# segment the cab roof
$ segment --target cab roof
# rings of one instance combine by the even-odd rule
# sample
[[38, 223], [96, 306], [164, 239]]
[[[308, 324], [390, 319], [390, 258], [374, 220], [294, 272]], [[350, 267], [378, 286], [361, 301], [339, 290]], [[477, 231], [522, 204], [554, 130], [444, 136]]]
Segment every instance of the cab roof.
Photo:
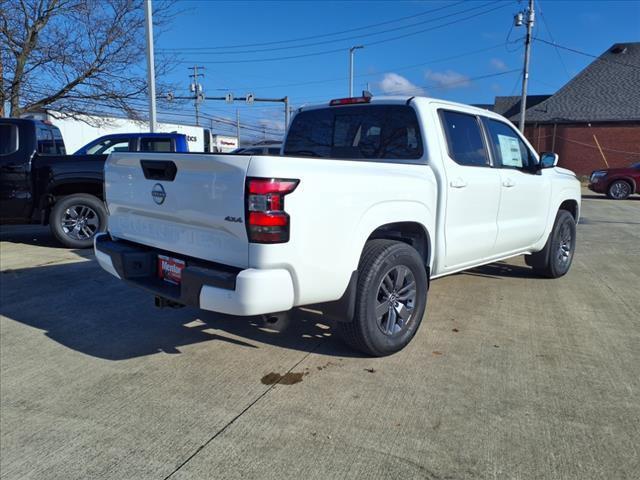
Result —
[[[456, 110], [460, 109], [470, 113], [472, 112], [476, 114], [506, 120], [504, 117], [492, 111], [467, 104], [425, 96], [396, 95], [392, 96], [371, 96], [367, 102], [356, 102], [349, 104], [345, 104], [331, 105], [331, 102], [341, 100], [347, 100], [348, 97], [337, 99], [332, 99], [322, 103], [315, 103], [301, 106], [297, 111], [299, 112], [318, 109], [331, 108], [348, 108], [352, 106], [365, 105], [397, 105], [408, 104], [415, 101], [419, 105], [424, 105], [436, 103], [440, 106], [449, 107]], [[351, 97], [354, 99], [360, 99], [365, 97]]]

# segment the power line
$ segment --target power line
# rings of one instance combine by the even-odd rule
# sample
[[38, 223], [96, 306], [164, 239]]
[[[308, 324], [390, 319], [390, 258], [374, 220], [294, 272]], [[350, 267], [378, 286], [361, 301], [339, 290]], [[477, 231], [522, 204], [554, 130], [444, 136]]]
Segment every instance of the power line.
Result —
[[[344, 52], [345, 48], [338, 48], [317, 52], [279, 57], [257, 58], [249, 59], [205, 61], [199, 63], [210, 64], [226, 64], [249, 63], [254, 63], [295, 59], [324, 55], [339, 52]], [[469, 16], [432, 27], [401, 35], [385, 39], [367, 43], [363, 46], [371, 46], [389, 42], [409, 37], [415, 35], [432, 31], [471, 19], [474, 19], [502, 8], [509, 4], [502, 3], [496, 7], [478, 13], [473, 16]], [[474, 7], [475, 9], [484, 7], [488, 5], [493, 5], [493, 3], [485, 4], [480, 7]], [[175, 63], [192, 63], [188, 61], [179, 61]]]
[[[140, 100], [130, 99], [127, 102], [130, 111], [139, 114], [147, 114], [147, 105], [141, 102], [143, 97], [140, 97]], [[99, 106], [115, 109], [118, 109], [114, 105], [92, 99], [85, 99], [75, 98], [71, 101], [82, 105]], [[189, 106], [184, 105], [182, 110], [170, 110], [158, 111], [159, 114], [189, 118], [193, 118], [192, 114], [187, 114], [185, 109]], [[208, 120], [213, 120], [220, 123], [227, 124], [232, 121], [231, 119], [208, 114], [205, 112], [202, 117]], [[256, 131], [254, 132], [262, 133], [264, 129], [263, 125], [246, 123], [240, 128]], [[85, 111], [84, 113], [100, 116], [105, 116], [114, 115], [114, 112], [105, 112]], [[42, 96], [45, 92], [32, 88], [25, 92]], [[283, 131], [267, 128], [270, 134], [281, 135]], [[54, 101], [54, 104], [49, 105], [48, 108], [53, 109], [57, 108]], [[233, 124], [234, 128], [236, 124], [234, 120]]]
[[[481, 53], [502, 47], [505, 43], [500, 43], [491, 46], [462, 53], [446, 57], [443, 57], [414, 64], [397, 67], [391, 67], [383, 69], [386, 71], [403, 71], [435, 63], [439, 63]], [[346, 75], [345, 77], [336, 77], [318, 80], [285, 84], [251, 87], [256, 90], [261, 89], [282, 88], [311, 85], [316, 84], [323, 84], [329, 82], [343, 81], [347, 79]], [[376, 72], [372, 73], [364, 73], [355, 75], [356, 78], [365, 77], [369, 77], [379, 75], [384, 72]], [[250, 87], [241, 87], [245, 89]]]
[[[236, 126], [236, 122], [230, 119], [204, 113], [200, 116], [208, 120], [213, 120], [222, 124]], [[164, 115], [188, 118], [191, 119], [194, 115], [186, 113], [184, 110], [178, 111], [166, 111], [159, 110], [158, 113]], [[130, 108], [131, 111], [138, 114], [147, 114], [146, 110], [147, 106], [143, 104], [129, 101], [130, 106], [138, 108]], [[250, 124], [243, 124], [240, 128], [258, 133], [262, 133], [265, 129], [262, 125]], [[101, 106], [113, 108], [113, 105], [108, 104], [92, 100], [83, 100], [77, 99], [73, 101], [83, 104], [87, 104], [93, 106]], [[104, 112], [86, 111], [82, 113], [99, 116], [106, 116], [113, 115], [113, 112]], [[266, 130], [273, 135], [282, 135], [284, 131], [280, 131], [267, 127]], [[55, 110], [55, 105], [51, 105], [50, 108]], [[138, 119], [129, 119], [133, 121]]]
[[565, 50], [578, 54], [600, 60], [604, 62], [625, 66], [637, 69], [640, 69], [640, 65], [637, 65], [630, 63], [621, 62], [614, 60], [591, 54], [572, 48], [563, 46], [554, 42], [550, 42], [537, 37], [533, 40], [539, 42], [549, 45]]
[[247, 44], [206, 47], [190, 47], [183, 49], [178, 48], [166, 49], [162, 51], [202, 50], [213, 49], [236, 48], [244, 48], [248, 47], [273, 45], [285, 43], [290, 43], [338, 35], [351, 32], [365, 30], [418, 17], [456, 6], [464, 2], [464, 0], [456, 3], [433, 9], [428, 10], [411, 15], [402, 17], [395, 19], [345, 30], [331, 33], [321, 34], [285, 40]]
[[[540, 16], [543, 24], [551, 41], [555, 43], [555, 39], [554, 39], [550, 29], [546, 21], [546, 17], [543, 12], [541, 5], [540, 0], [537, 1]], [[555, 51], [562, 66], [569, 80], [571, 76], [562, 57], [558, 48], [554, 47]]]
[[348, 37], [296, 45], [277, 47], [273, 48], [217, 52], [207, 51], [207, 47], [198, 47], [178, 49], [168, 49], [163, 51], [203, 55], [201, 54], [214, 55], [230, 55], [267, 52], [309, 47], [349, 41], [362, 38], [379, 35], [406, 29], [432, 22], [448, 18], [500, 3], [502, 0], [494, 0], [496, 1], [486, 3], [482, 5], [451, 13], [438, 17], [430, 18], [411, 24], [404, 25], [376, 32], [371, 32]]

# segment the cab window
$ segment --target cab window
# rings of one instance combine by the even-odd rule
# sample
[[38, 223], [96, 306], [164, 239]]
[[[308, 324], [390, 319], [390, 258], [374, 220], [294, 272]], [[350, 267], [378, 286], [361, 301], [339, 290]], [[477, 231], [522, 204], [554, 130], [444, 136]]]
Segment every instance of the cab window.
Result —
[[66, 150], [61, 132], [58, 128], [52, 127], [51, 129], [53, 137], [54, 147], [57, 154], [62, 155], [66, 155]]
[[42, 155], [54, 155], [57, 153], [55, 143], [51, 129], [44, 126], [37, 125], [36, 130], [37, 152]]
[[172, 152], [172, 146], [171, 139], [167, 138], [142, 138], [140, 142], [140, 151], [153, 152]]
[[394, 160], [399, 161], [423, 158], [423, 148], [419, 125], [414, 109], [405, 105], [368, 105], [358, 106], [333, 107], [303, 111], [296, 115], [289, 130], [284, 148], [284, 155], [297, 155], [355, 160]]
[[484, 122], [497, 166], [504, 168], [526, 169], [534, 166], [536, 162], [535, 157], [515, 130], [506, 123], [492, 119], [484, 118]]
[[16, 152], [18, 149], [18, 129], [17, 125], [7, 124], [0, 124], [0, 155], [7, 155]]
[[483, 140], [481, 128], [478, 119], [475, 115], [452, 111], [444, 110], [440, 110], [440, 115], [447, 141], [449, 156], [457, 163], [464, 166], [468, 166], [485, 167], [490, 166], [490, 160]]

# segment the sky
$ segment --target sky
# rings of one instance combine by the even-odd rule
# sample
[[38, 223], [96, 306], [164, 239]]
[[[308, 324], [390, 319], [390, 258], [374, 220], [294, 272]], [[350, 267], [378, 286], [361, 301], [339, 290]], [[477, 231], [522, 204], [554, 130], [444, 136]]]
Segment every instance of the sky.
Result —
[[[174, 95], [188, 95], [190, 66], [196, 65], [206, 67], [201, 81], [206, 98], [232, 93], [237, 97], [252, 93], [257, 97], [280, 98], [288, 96], [293, 107], [348, 96], [348, 63], [350, 46], [364, 45], [355, 54], [354, 92], [359, 93], [367, 87], [374, 95], [393, 94], [424, 95], [467, 103], [493, 103], [495, 96], [520, 94], [523, 59], [525, 27], [513, 27], [513, 15], [527, 7], [526, 1], [322, 1], [232, 1], [182, 0], [175, 5], [177, 12], [157, 36], [155, 47], [157, 54], [171, 56], [172, 71], [165, 79], [180, 86]], [[534, 37], [585, 53], [599, 55], [614, 43], [640, 40], [640, 0], [575, 1], [537, 0]], [[213, 127], [221, 133], [234, 131], [231, 126], [215, 119], [235, 119], [237, 109], [247, 137], [274, 137], [284, 126], [283, 104], [252, 104], [236, 101], [232, 104], [210, 100], [201, 105], [205, 124], [213, 119]], [[532, 45], [529, 94], [552, 94], [594, 59], [535, 40]], [[179, 105], [181, 122], [189, 122], [194, 111], [193, 104]]]

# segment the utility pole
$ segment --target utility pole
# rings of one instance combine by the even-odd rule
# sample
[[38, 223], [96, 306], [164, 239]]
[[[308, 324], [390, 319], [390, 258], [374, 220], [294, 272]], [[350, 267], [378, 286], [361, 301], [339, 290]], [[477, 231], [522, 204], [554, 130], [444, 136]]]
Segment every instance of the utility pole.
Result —
[[194, 93], [195, 103], [194, 102], [195, 110], [195, 118], [196, 126], [199, 126], [199, 107], [200, 103], [204, 100], [204, 95], [202, 90], [202, 86], [199, 82], [199, 77], [204, 77], [204, 74], [198, 72], [198, 69], [204, 70], [205, 67], [195, 65], [188, 69], [193, 70], [193, 74], [189, 75], [193, 80], [190, 86], [190, 91]]
[[353, 97], [353, 87], [354, 67], [354, 54], [355, 50], [365, 48], [361, 45], [359, 46], [354, 46], [349, 49], [349, 97]]
[[149, 102], [149, 116], [150, 130], [153, 134], [157, 129], [156, 97], [155, 80], [154, 51], [153, 34], [152, 5], [152, 0], [145, 0], [145, 15], [146, 33], [147, 67], [148, 88]]
[[284, 96], [285, 120], [285, 130], [287, 129], [289, 124], [290, 118], [289, 113], [290, 115], [289, 101], [288, 96]]
[[522, 85], [522, 90], [519, 123], [519, 130], [524, 134], [525, 122], [525, 117], [528, 83], [530, 58], [532, 31], [535, 19], [534, 0], [529, 0], [527, 11], [518, 13], [515, 18], [515, 26], [517, 27], [523, 25], [523, 18], [526, 14], [526, 25], [527, 31], [525, 39], [525, 50], [524, 65]]
[[238, 144], [239, 147], [240, 145], [240, 116], [239, 109], [236, 109], [236, 133]]

